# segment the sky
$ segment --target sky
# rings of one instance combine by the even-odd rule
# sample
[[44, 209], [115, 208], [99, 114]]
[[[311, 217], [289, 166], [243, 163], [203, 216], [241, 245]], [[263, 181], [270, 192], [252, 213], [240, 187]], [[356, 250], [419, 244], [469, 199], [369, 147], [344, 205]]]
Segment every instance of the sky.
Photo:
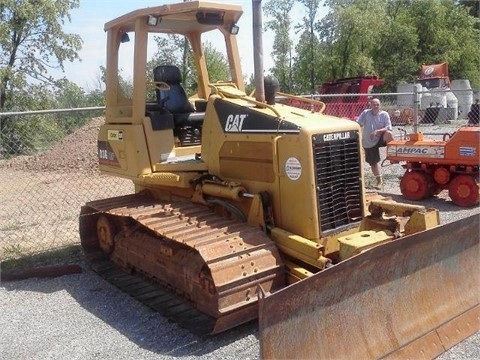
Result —
[[[102, 30], [105, 23], [115, 18], [137, 9], [162, 5], [170, 3], [181, 2], [181, 0], [145, 0], [129, 1], [107, 0], [80, 0], [80, 7], [71, 11], [71, 22], [64, 25], [64, 32], [79, 34], [83, 41], [83, 46], [79, 54], [81, 62], [65, 63], [65, 73], [59, 73], [58, 77], [64, 77], [89, 91], [98, 88], [98, 81], [100, 73], [99, 66], [105, 66], [106, 33]], [[243, 45], [252, 43], [252, 0], [233, 0], [221, 2], [241, 5], [244, 12], [238, 24], [240, 28], [237, 41], [239, 45], [243, 73], [249, 77], [254, 72], [253, 59], [253, 53], [250, 48]], [[269, 31], [263, 34], [264, 49], [263, 54], [265, 73], [273, 64], [270, 55], [272, 47], [273, 32]], [[297, 8], [292, 11], [292, 18], [300, 19], [302, 15], [301, 9]], [[267, 19], [264, 14], [263, 19], [264, 25]]]

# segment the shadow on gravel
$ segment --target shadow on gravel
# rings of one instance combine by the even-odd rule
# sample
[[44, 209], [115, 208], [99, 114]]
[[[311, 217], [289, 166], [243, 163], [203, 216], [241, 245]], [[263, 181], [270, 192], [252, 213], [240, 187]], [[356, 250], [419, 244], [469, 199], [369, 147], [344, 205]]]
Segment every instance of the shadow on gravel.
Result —
[[[61, 315], [55, 317], [55, 309], [36, 309], [37, 313], [45, 314], [44, 322], [67, 329], [71, 328], [72, 319], [78, 318], [77, 328], [72, 329], [72, 334], [64, 334], [66, 339], [72, 339], [80, 333], [91, 334], [96, 332], [90, 326], [102, 328], [104, 322], [141, 348], [162, 355], [170, 357], [203, 356], [215, 351], [234, 342], [239, 342], [238, 358], [245, 358], [242, 354], [251, 354], [251, 348], [258, 346], [258, 326], [256, 320], [215, 336], [197, 336], [173, 323], [107, 282], [91, 270], [88, 263], [82, 261], [78, 263], [82, 268], [82, 273], [46, 279], [31, 278], [27, 280], [10, 282], [2, 282], [0, 286], [9, 291], [19, 291], [52, 294], [63, 291], [69, 293], [62, 296], [74, 298], [74, 302], [66, 300], [66, 303], [73, 304], [69, 310], [70, 319], [63, 319]], [[93, 320], [93, 324], [84, 328], [85, 322], [82, 317], [91, 319], [85, 311], [95, 316], [98, 320]], [[98, 339], [92, 339], [94, 347], [100, 346]], [[102, 336], [106, 336], [104, 329]]]

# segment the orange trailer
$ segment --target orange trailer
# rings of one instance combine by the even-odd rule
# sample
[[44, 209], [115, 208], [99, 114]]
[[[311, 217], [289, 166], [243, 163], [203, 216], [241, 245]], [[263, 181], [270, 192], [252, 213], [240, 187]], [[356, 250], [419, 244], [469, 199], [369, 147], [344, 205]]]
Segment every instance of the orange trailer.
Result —
[[392, 163], [401, 163], [406, 170], [401, 180], [400, 187], [404, 197], [411, 200], [419, 200], [433, 196], [447, 189], [450, 197], [454, 203], [460, 206], [470, 207], [479, 204], [479, 159], [480, 127], [466, 127], [459, 128], [454, 134], [445, 134], [442, 140], [425, 139], [422, 133], [410, 134], [406, 140], [395, 140], [387, 144], [387, 159]]

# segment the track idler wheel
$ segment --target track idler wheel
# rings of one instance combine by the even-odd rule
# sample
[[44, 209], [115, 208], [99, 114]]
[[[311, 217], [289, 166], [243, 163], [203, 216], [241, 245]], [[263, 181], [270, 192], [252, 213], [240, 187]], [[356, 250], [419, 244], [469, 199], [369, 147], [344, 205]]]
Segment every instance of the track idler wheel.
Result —
[[455, 204], [464, 207], [470, 207], [475, 205], [479, 203], [479, 187], [474, 177], [470, 175], [458, 175], [450, 182], [448, 190], [450, 197]]
[[405, 173], [402, 178], [400, 184], [400, 188], [402, 193], [404, 197], [410, 200], [419, 200], [430, 197], [435, 193], [435, 187], [433, 181], [430, 175], [424, 173], [419, 171], [411, 171]]
[[115, 243], [114, 245], [115, 228], [113, 223], [109, 220], [107, 216], [103, 215], [100, 215], [97, 221], [96, 227], [97, 229], [97, 234], [98, 242], [99, 246], [104, 254], [109, 255], [113, 252]]

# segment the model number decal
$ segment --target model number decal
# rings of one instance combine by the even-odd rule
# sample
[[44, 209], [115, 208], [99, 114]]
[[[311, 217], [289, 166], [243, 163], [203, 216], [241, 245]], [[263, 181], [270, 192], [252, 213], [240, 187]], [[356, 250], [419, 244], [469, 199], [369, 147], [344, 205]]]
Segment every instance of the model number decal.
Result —
[[120, 164], [115, 153], [108, 142], [106, 141], [98, 141], [98, 154], [99, 164], [104, 165], [119, 167], [120, 167]]
[[113, 141], [117, 140], [119, 141], [123, 141], [123, 130], [108, 130], [107, 134], [107, 138], [109, 141]]

